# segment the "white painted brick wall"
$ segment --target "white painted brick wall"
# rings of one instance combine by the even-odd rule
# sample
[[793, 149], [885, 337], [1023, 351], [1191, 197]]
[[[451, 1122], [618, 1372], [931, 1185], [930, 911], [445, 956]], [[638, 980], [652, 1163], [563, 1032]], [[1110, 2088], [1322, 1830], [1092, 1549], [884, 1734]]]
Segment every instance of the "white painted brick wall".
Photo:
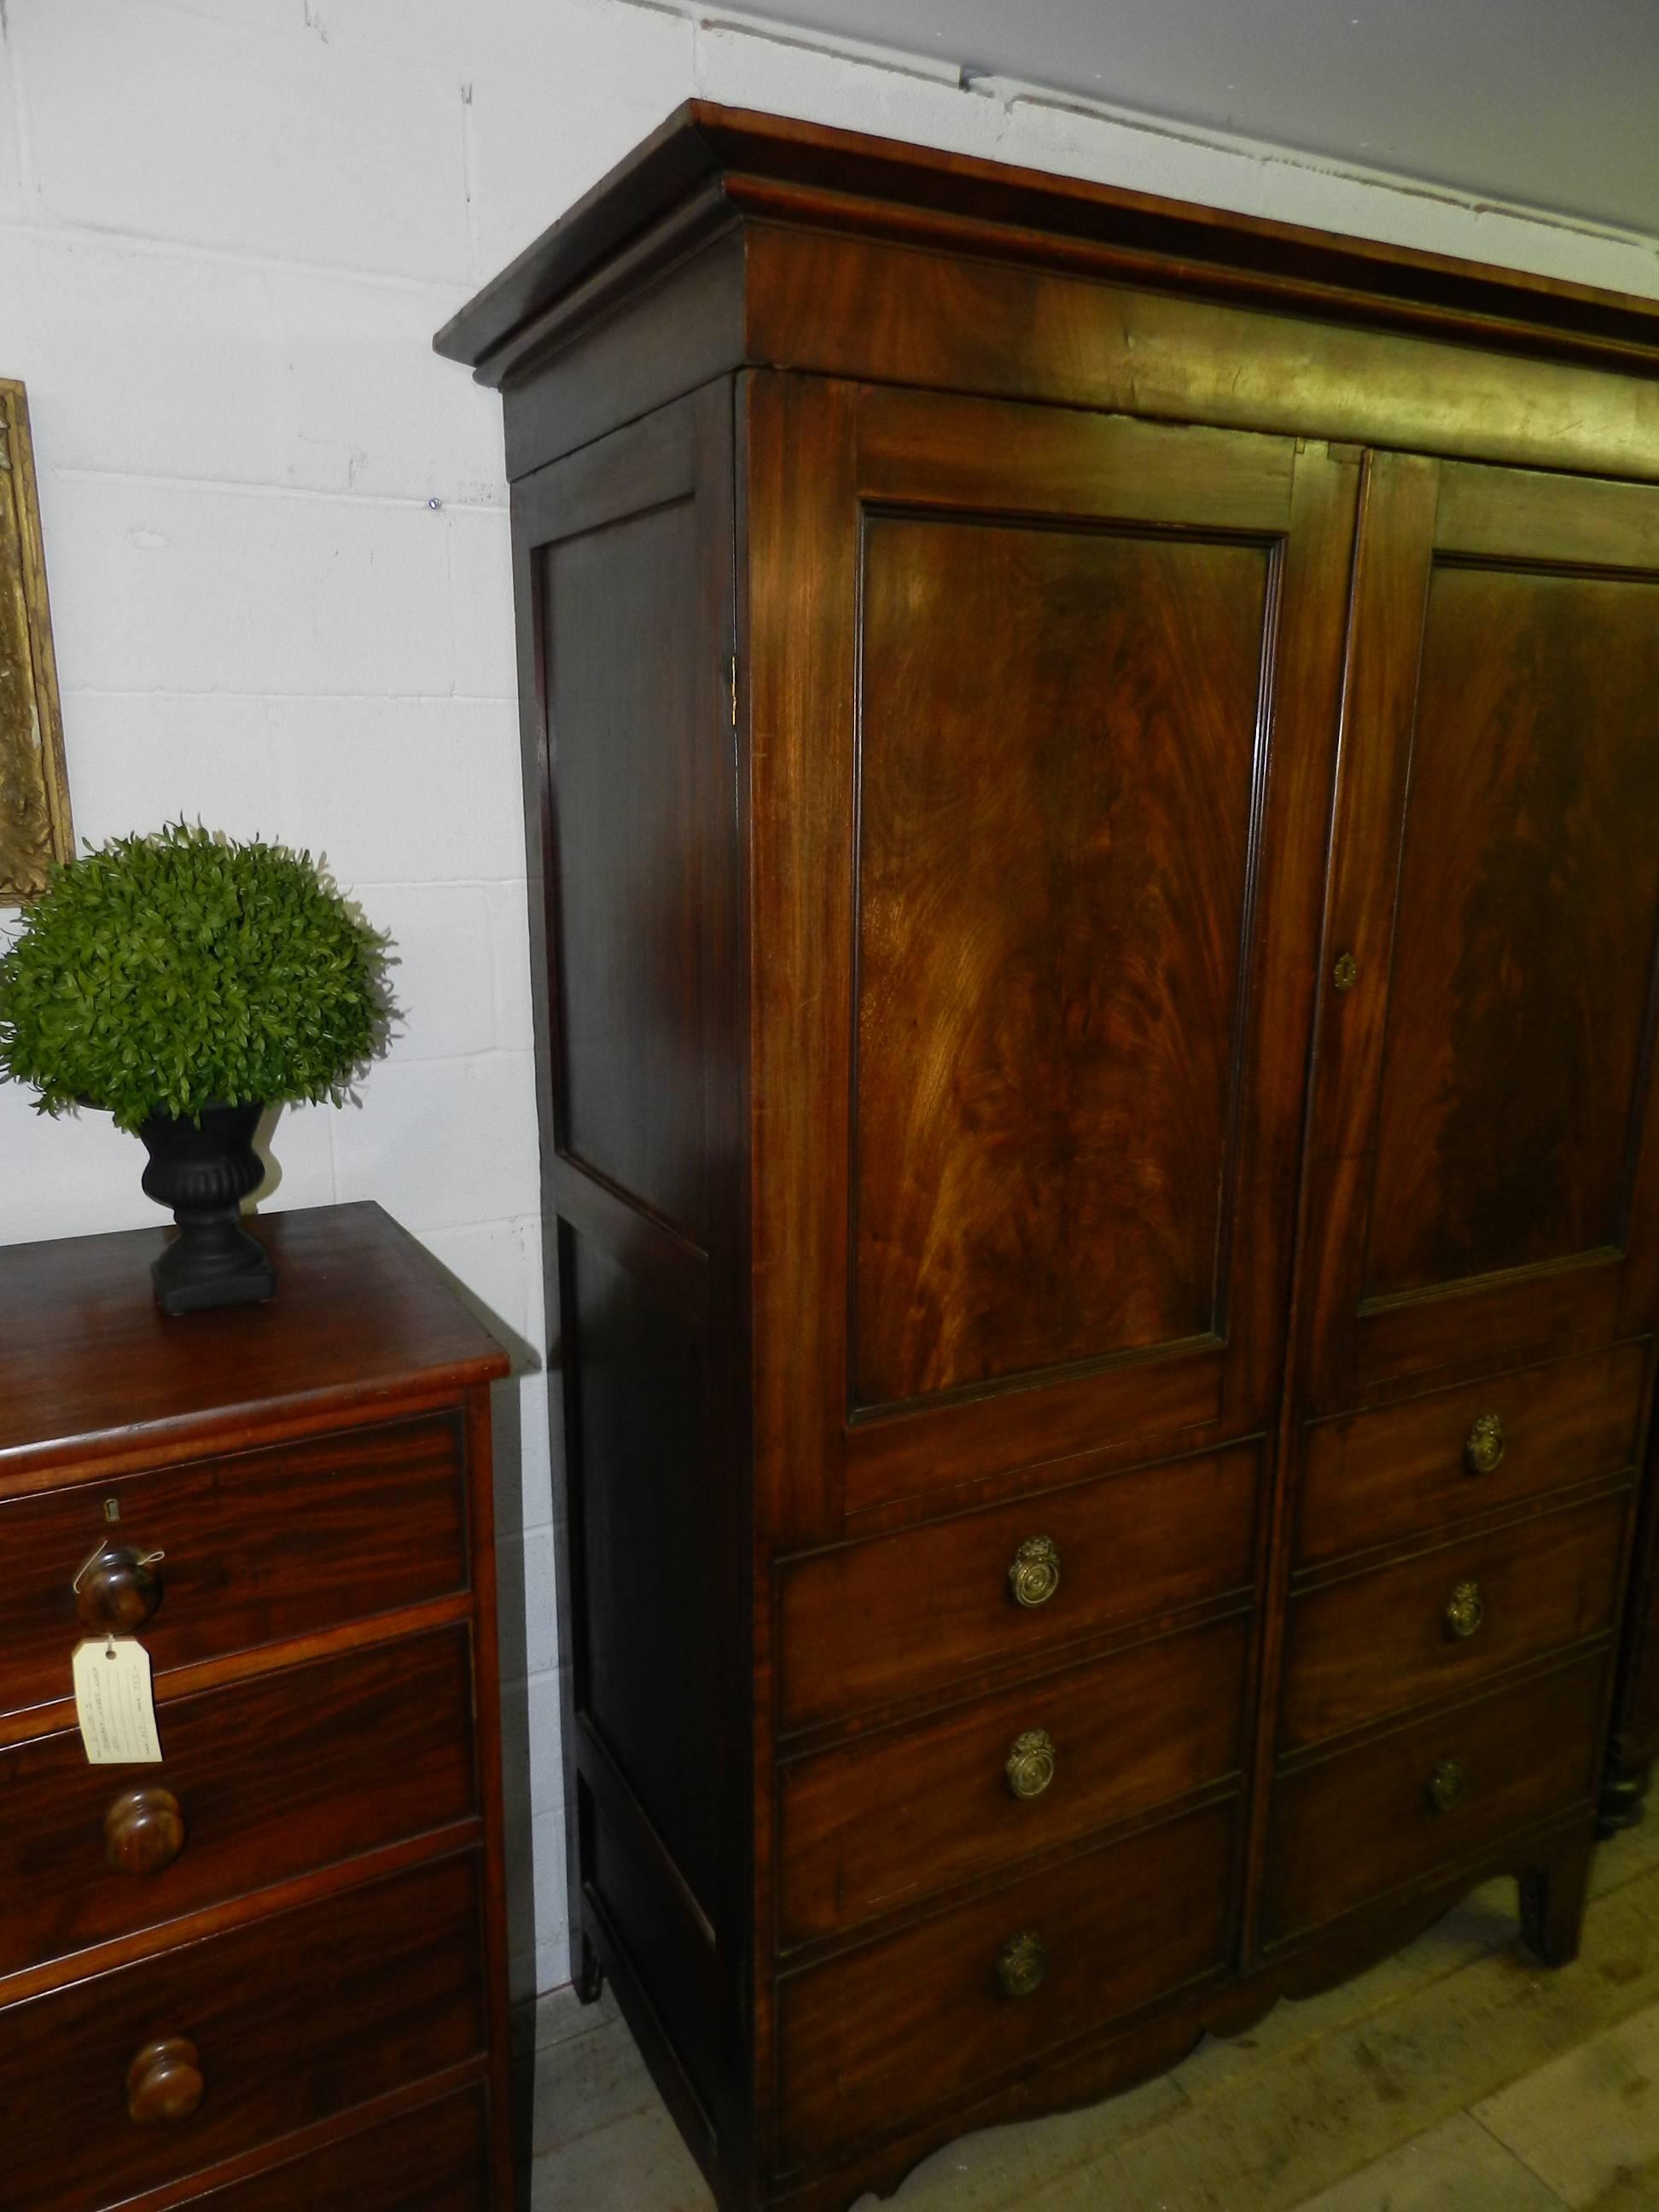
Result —
[[[179, 814], [311, 847], [398, 939], [405, 1030], [356, 1109], [287, 1111], [274, 1134], [277, 1207], [374, 1195], [408, 1224], [479, 1304], [528, 1346], [544, 1344], [509, 580], [497, 401], [429, 352], [429, 334], [485, 279], [690, 93], [1656, 294], [1656, 247], [1099, 112], [992, 81], [961, 90], [953, 70], [629, 0], [5, 0], [0, 9], [0, 371], [29, 385], [77, 828], [94, 840]], [[526, 1850], [514, 1872], [516, 1984], [551, 1986], [567, 1973], [545, 1375], [501, 1395], [501, 1505], [511, 1791]], [[137, 1147], [95, 1116], [53, 1125], [0, 1091], [0, 1239], [21, 1240], [145, 1222]]]

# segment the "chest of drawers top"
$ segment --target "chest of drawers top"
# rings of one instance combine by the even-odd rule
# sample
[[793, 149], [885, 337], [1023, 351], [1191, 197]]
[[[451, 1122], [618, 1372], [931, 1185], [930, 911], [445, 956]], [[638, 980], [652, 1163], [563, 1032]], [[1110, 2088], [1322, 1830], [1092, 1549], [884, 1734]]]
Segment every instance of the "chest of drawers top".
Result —
[[497, 1343], [467, 1313], [411, 1238], [375, 1204], [362, 1203], [268, 1216], [258, 1227], [277, 1271], [277, 1293], [268, 1304], [170, 1319], [154, 1305], [148, 1269], [170, 1231], [126, 1231], [0, 1248], [0, 1493], [62, 1480], [73, 1465], [105, 1473], [168, 1456], [192, 1456], [327, 1423], [351, 1423], [506, 1375], [508, 1363]]

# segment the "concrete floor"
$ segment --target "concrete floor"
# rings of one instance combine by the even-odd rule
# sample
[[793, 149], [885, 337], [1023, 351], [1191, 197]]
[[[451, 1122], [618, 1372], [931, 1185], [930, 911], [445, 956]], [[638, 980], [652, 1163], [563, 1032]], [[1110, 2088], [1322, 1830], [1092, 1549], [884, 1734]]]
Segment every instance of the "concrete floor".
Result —
[[[1599, 1850], [1583, 1954], [1576, 1966], [1555, 1973], [1538, 1967], [1516, 1939], [1512, 1883], [1480, 1891], [1414, 1944], [1366, 1975], [1308, 2002], [1283, 2004], [1245, 2037], [1204, 2045], [1176, 2072], [1091, 2110], [969, 2136], [933, 2154], [888, 2203], [899, 2212], [1659, 2212], [1659, 1811], [1644, 1826]], [[533, 2212], [708, 2212], [713, 2201], [660, 2103], [610, 1996], [585, 2009], [565, 1990], [541, 2000], [537, 2023]]]

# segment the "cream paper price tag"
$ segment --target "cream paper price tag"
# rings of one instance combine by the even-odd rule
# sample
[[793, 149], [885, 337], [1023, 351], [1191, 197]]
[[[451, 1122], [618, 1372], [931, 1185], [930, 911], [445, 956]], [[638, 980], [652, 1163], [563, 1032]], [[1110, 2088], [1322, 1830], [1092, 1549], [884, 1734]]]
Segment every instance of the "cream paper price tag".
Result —
[[108, 1637], [81, 1642], [72, 1657], [77, 1717], [89, 1764], [160, 1763], [162, 1756], [155, 1724], [149, 1655], [142, 1644], [133, 1638]]

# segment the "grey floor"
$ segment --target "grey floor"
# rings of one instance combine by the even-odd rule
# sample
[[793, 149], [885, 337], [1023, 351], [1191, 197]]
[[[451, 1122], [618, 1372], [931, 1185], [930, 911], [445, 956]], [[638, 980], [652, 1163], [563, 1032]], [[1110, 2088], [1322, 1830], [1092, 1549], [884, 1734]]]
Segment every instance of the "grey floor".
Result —
[[[1600, 1849], [1582, 1959], [1558, 1973], [1540, 1968], [1516, 1940], [1512, 1884], [1492, 1885], [1374, 1972], [1306, 2003], [1281, 2005], [1246, 2037], [1203, 2045], [1176, 2072], [1092, 2109], [963, 2138], [928, 2159], [889, 2203], [901, 2212], [1659, 2212], [1659, 1811], [1647, 1826]], [[708, 2212], [713, 2202], [658, 2097], [611, 1997], [581, 2008], [567, 1990], [542, 1999], [537, 2013], [533, 2212]]]

